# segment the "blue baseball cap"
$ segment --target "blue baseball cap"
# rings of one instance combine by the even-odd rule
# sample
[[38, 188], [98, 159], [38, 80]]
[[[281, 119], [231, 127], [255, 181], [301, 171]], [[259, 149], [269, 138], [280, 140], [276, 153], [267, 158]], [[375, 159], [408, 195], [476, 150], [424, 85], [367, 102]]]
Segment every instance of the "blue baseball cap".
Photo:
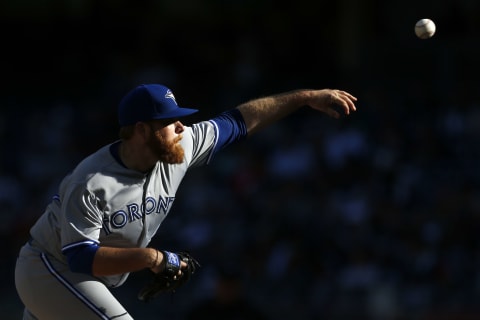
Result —
[[178, 118], [190, 115], [198, 111], [197, 109], [183, 108], [179, 107], [172, 92], [169, 88], [159, 84], [142, 84], [135, 88], [124, 96], [118, 107], [118, 119], [120, 126], [128, 126], [140, 121], [145, 121], [159, 119], [163, 119]]

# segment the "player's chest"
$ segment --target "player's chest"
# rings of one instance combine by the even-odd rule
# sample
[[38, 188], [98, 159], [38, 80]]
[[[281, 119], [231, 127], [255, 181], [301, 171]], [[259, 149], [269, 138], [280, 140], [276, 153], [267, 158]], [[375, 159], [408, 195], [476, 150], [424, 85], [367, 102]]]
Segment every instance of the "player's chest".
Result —
[[103, 217], [102, 228], [106, 236], [114, 234], [121, 234], [125, 237], [129, 235], [134, 238], [138, 239], [138, 233], [147, 234], [155, 233], [158, 227], [166, 217], [174, 203], [176, 190], [165, 188], [159, 183], [151, 183], [147, 185], [141, 185], [124, 188], [119, 189], [116, 193], [111, 195], [109, 202], [105, 206], [103, 212]]

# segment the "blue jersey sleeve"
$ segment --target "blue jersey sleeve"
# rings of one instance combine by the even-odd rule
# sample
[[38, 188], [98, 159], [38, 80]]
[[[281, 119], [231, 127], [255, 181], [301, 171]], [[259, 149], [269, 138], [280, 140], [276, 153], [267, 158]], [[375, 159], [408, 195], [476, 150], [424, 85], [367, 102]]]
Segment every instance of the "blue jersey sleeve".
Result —
[[216, 117], [210, 120], [214, 125], [216, 129], [217, 133], [217, 142], [213, 150], [213, 154], [217, 153], [217, 152], [231, 144], [245, 139], [247, 136], [247, 129], [243, 117], [238, 109], [233, 109], [222, 113]]
[[80, 273], [84, 273], [92, 275], [92, 269], [93, 261], [95, 254], [99, 247], [96, 243], [91, 243], [89, 244], [85, 244], [72, 247], [63, 251], [67, 258], [68, 264], [71, 271]]

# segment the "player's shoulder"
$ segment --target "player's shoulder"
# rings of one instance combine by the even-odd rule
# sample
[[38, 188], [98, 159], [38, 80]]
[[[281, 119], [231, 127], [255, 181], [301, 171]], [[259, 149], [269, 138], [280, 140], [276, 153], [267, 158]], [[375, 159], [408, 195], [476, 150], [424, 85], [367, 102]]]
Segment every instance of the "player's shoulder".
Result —
[[94, 179], [110, 177], [117, 175], [116, 171], [121, 171], [122, 167], [115, 159], [111, 153], [110, 148], [112, 144], [109, 144], [102, 147], [96, 151], [87, 156], [76, 165], [71, 174], [71, 179], [75, 180], [79, 183]]
[[201, 136], [215, 130], [216, 125], [214, 121], [212, 120], [204, 120], [206, 121], [197, 122], [191, 125], [186, 127], [187, 130], [190, 130], [192, 136]]
[[76, 170], [97, 170], [110, 163], [115, 159], [111, 156], [110, 149], [111, 144], [102, 147], [96, 151], [88, 155], [82, 160], [77, 164]]

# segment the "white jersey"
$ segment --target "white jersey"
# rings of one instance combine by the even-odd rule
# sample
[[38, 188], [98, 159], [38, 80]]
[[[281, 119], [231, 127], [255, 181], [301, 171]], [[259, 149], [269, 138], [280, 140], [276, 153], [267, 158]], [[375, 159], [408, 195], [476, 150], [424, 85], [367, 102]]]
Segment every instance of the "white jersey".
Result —
[[[83, 160], [61, 183], [58, 194], [47, 207], [43, 215], [31, 229], [31, 236], [39, 247], [47, 253], [66, 264], [67, 260], [64, 251], [79, 245], [94, 244], [104, 246], [130, 248], [147, 246], [172, 207], [178, 187], [187, 171], [191, 167], [209, 163], [217, 138], [217, 128], [213, 121], [204, 121], [185, 128], [181, 142], [185, 152], [184, 162], [180, 164], [157, 163], [151, 172], [144, 174], [127, 168], [117, 161], [110, 151], [113, 144], [104, 147]], [[101, 279], [107, 286], [115, 287], [120, 285], [128, 278], [128, 274], [103, 277]]]

